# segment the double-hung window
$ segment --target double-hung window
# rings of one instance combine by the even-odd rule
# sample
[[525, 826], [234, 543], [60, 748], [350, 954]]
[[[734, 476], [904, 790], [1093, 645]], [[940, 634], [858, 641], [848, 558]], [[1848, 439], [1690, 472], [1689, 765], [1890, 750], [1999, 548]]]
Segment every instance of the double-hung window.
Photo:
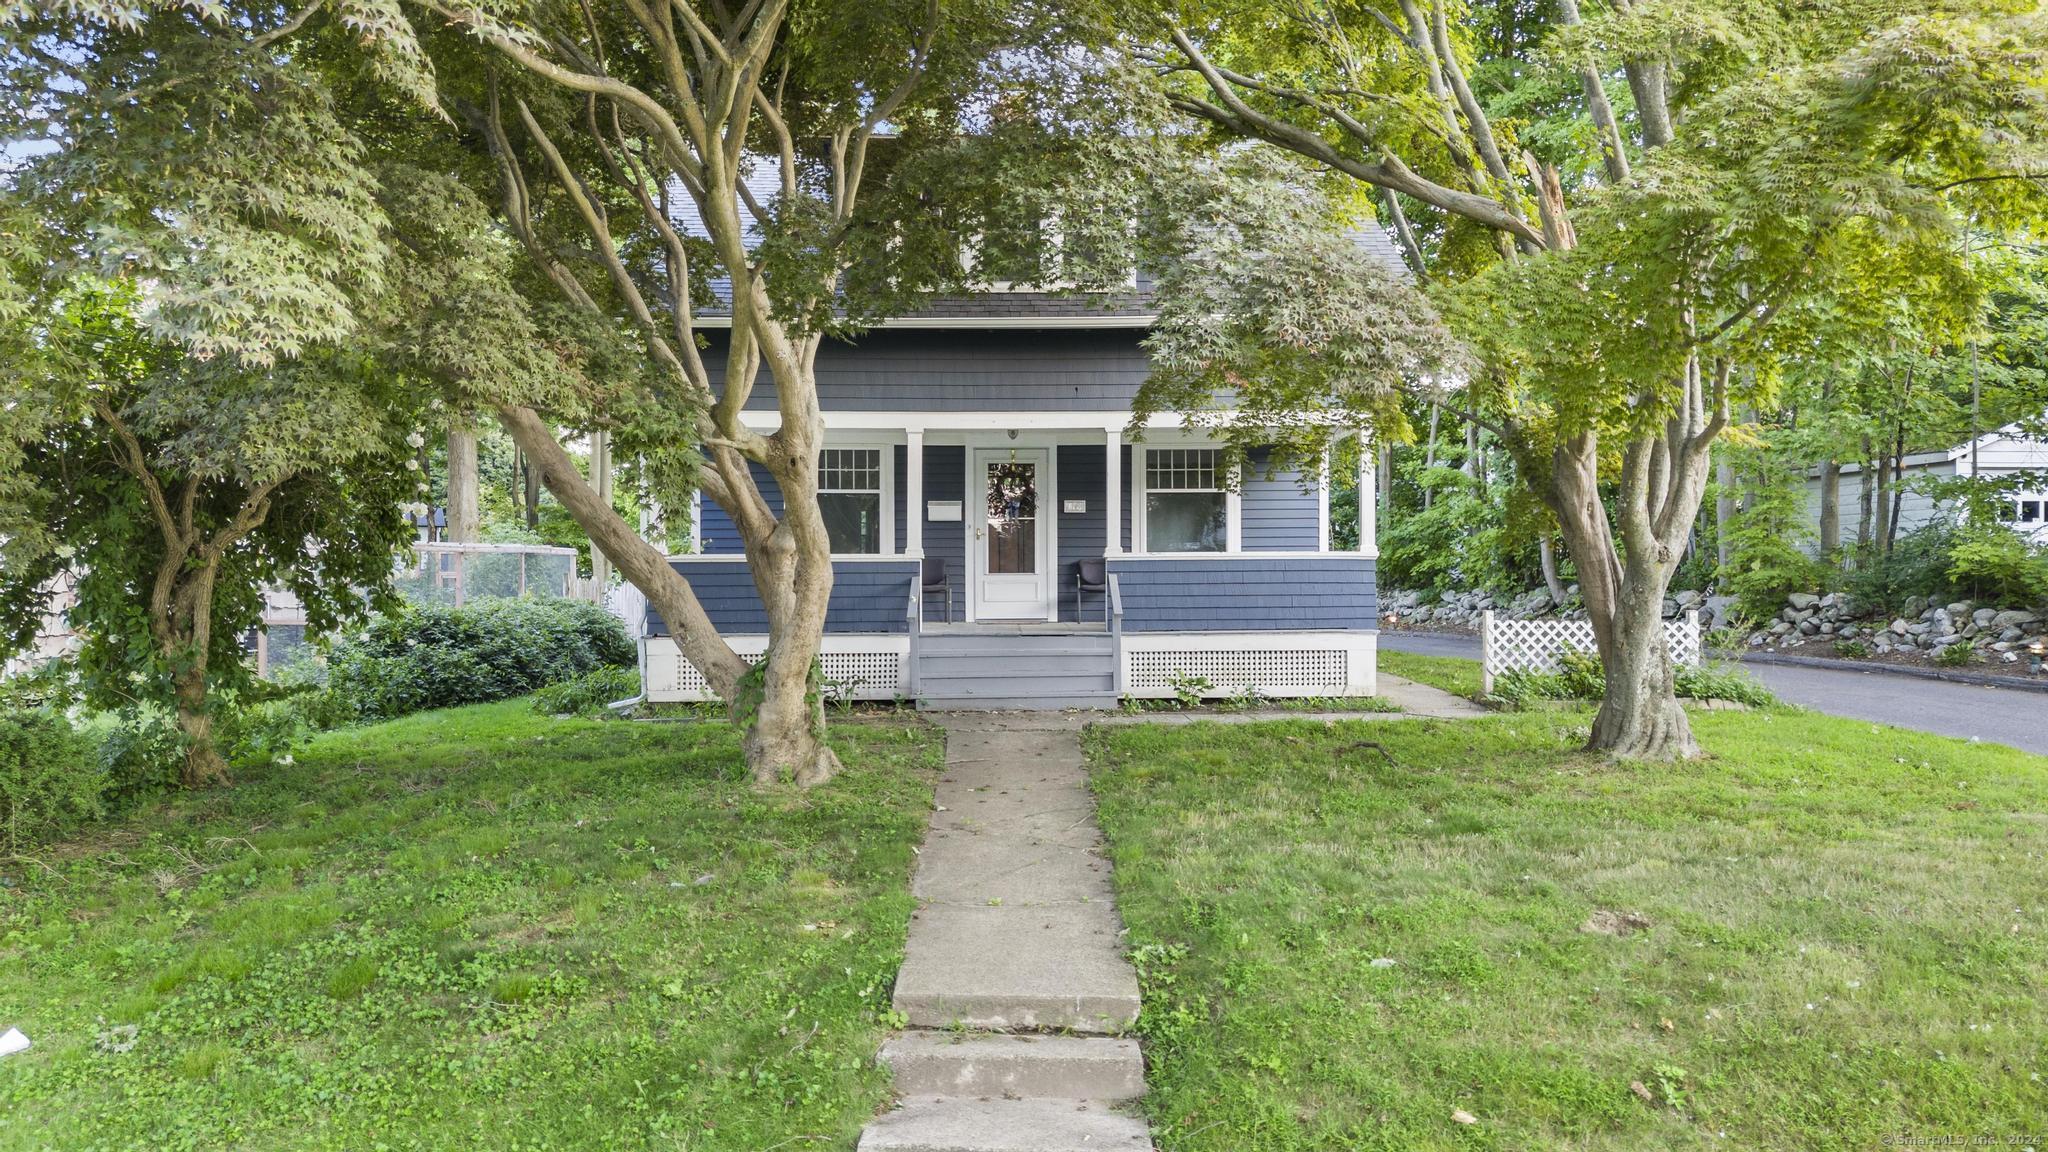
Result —
[[1144, 550], [1151, 552], [1221, 552], [1228, 548], [1229, 499], [1218, 465], [1217, 448], [1155, 448], [1146, 450], [1145, 531]]
[[821, 450], [819, 466], [819, 504], [834, 554], [880, 554], [883, 550], [883, 454], [881, 448], [843, 448]]

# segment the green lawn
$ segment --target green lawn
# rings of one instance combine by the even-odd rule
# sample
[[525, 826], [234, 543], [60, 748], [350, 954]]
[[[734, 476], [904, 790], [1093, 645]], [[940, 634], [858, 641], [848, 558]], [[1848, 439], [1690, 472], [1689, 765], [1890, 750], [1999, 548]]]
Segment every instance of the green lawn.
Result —
[[725, 725], [602, 723], [542, 718], [520, 701], [417, 716], [322, 738], [292, 766], [252, 774], [229, 792], [170, 800], [45, 855], [52, 868], [7, 866], [0, 894], [0, 1026], [20, 1025], [36, 1047], [0, 1061], [0, 1149], [686, 1149], [847, 1148], [888, 1092], [875, 1060], [912, 903], [906, 881], [941, 756], [940, 735], [915, 722], [884, 719], [835, 727], [848, 775], [811, 796], [750, 790]]
[[1436, 687], [1466, 699], [1476, 699], [1482, 694], [1479, 661], [1452, 657], [1426, 655], [1381, 649], [1376, 656], [1378, 671]]
[[[2048, 1127], [2048, 758], [1781, 709], [1694, 714], [1709, 760], [1677, 765], [1620, 766], [1580, 753], [1585, 713], [1528, 713], [1475, 720], [1096, 728], [1088, 739], [1123, 912], [1142, 974], [1151, 1114], [1163, 1150], [1878, 1148], [1887, 1134], [2022, 1136]], [[1600, 912], [1646, 916], [1648, 925], [1621, 936], [1582, 929]]]

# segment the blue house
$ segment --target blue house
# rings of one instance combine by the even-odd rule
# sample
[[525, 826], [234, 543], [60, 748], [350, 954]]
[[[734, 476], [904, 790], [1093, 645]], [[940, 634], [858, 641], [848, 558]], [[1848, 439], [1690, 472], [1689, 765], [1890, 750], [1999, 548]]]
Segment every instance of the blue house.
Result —
[[[910, 698], [934, 708], [1113, 707], [1123, 696], [1164, 697], [1191, 690], [1218, 697], [1254, 691], [1269, 697], [1371, 695], [1375, 689], [1376, 602], [1372, 467], [1361, 467], [1362, 521], [1358, 548], [1332, 548], [1327, 487], [1253, 462], [1235, 482], [1219, 465], [1218, 445], [1170, 414], [1127, 436], [1135, 397], [1150, 368], [1142, 342], [1153, 319], [1141, 291], [1115, 301], [1000, 291], [943, 301], [819, 350], [815, 369], [827, 433], [821, 463], [821, 502], [832, 529], [835, 577], [821, 662], [835, 690], [862, 699]], [[766, 626], [735, 528], [713, 504], [699, 500], [695, 551], [672, 559], [737, 652], [751, 657], [766, 648]], [[658, 616], [650, 616], [642, 654], [643, 684], [654, 701], [708, 699], [705, 682], [679, 653]], [[764, 377], [749, 400], [764, 432], [777, 426], [773, 385]], [[1377, 257], [1399, 261], [1382, 235], [1365, 237]], [[773, 501], [772, 481], [758, 468], [755, 476]]]

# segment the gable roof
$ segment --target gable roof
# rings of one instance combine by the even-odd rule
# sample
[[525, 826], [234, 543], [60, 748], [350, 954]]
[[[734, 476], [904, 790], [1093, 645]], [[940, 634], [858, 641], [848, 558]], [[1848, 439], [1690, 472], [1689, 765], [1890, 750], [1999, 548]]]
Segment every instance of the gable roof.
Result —
[[[1153, 280], [1141, 270], [1127, 292], [1067, 292], [1040, 290], [986, 291], [935, 297], [919, 308], [875, 323], [879, 328], [1005, 328], [1028, 329], [1075, 328], [1148, 328], [1158, 319], [1152, 303]], [[1346, 234], [1367, 258], [1377, 261], [1405, 284], [1415, 280], [1390, 232], [1374, 223], [1350, 228]], [[709, 240], [709, 233], [693, 200], [676, 180], [669, 187], [672, 221], [685, 236]], [[779, 174], [773, 165], [754, 162], [743, 174], [742, 181], [757, 202], [768, 204], [779, 195]], [[697, 318], [701, 328], [729, 327], [730, 314], [714, 309]], [[730, 300], [730, 280], [722, 277], [710, 280], [709, 285], [718, 298]], [[750, 244], [759, 239], [758, 221], [748, 226]]]

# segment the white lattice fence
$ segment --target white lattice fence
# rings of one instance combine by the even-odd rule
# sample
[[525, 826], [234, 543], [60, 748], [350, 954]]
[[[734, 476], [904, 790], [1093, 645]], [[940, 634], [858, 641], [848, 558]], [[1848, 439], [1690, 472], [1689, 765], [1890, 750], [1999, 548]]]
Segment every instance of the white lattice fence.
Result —
[[[1482, 691], [1491, 695], [1496, 675], [1514, 669], [1549, 672], [1558, 671], [1562, 656], [1571, 651], [1592, 653], [1597, 649], [1590, 622], [1582, 620], [1515, 620], [1498, 618], [1492, 611], [1481, 613]], [[1698, 666], [1702, 657], [1701, 636], [1697, 611], [1687, 611], [1681, 618], [1664, 621], [1666, 644], [1674, 664]]]

